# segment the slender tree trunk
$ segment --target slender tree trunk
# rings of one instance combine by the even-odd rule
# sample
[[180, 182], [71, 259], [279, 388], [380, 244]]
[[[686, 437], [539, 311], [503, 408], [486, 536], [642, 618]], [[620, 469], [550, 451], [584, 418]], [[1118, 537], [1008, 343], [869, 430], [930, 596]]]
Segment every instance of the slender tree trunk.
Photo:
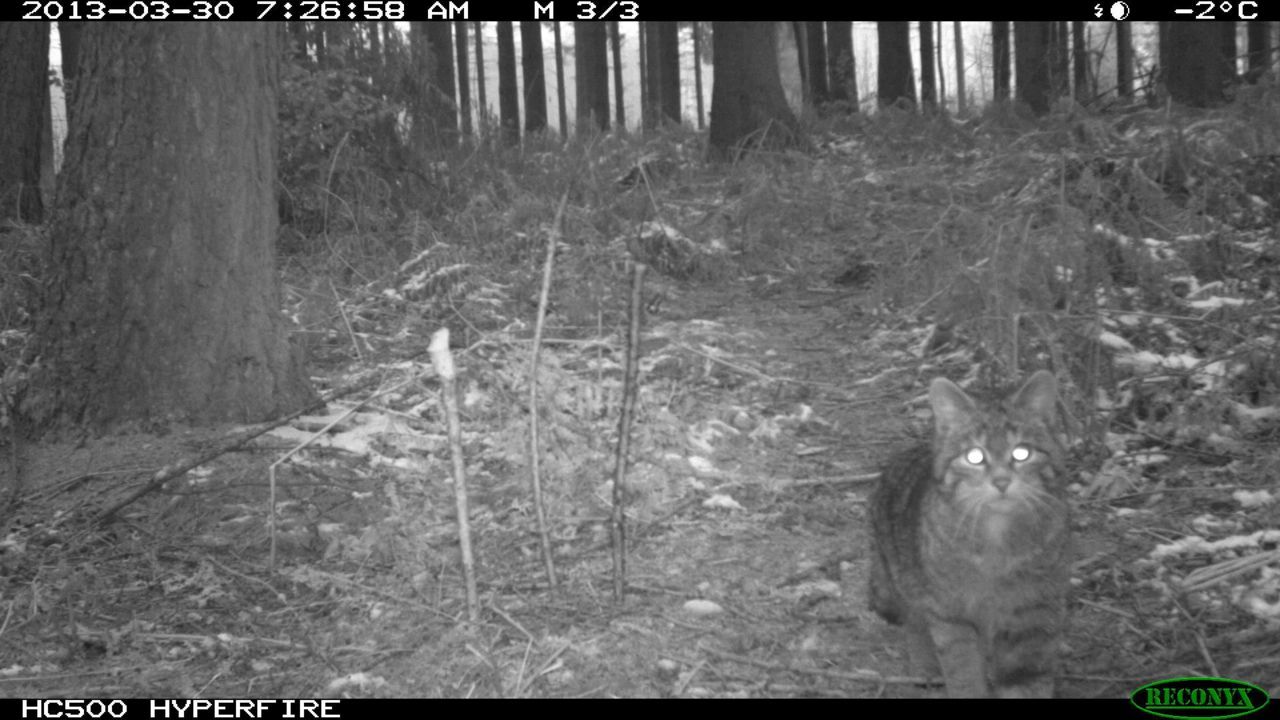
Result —
[[1271, 46], [1269, 30], [1270, 23], [1262, 22], [1251, 22], [1246, 24], [1248, 48], [1248, 70], [1246, 78], [1249, 83], [1256, 83], [1266, 70], [1271, 60]]
[[[1051, 100], [1070, 95], [1070, 54], [1069, 25], [1068, 21], [1058, 21], [1050, 24], [1049, 28], [1050, 34], [1051, 61], [1050, 66], [1050, 94]], [[1015, 54], [1017, 49], [1015, 42]]]
[[649, 95], [649, 85], [648, 46], [649, 42], [648, 33], [648, 24], [642, 21], [637, 24], [638, 38], [640, 103], [641, 125], [642, 129], [650, 128], [651, 114]]
[[[292, 53], [296, 61], [301, 64], [307, 64], [309, 60], [306, 23], [302, 21], [288, 21], [287, 24]], [[66, 23], [59, 22], [59, 29], [64, 41], [64, 65], [66, 60], [64, 27]]]
[[369, 42], [369, 50], [375, 66], [379, 68], [383, 66], [385, 61], [383, 56], [380, 32], [379, 23], [374, 21], [364, 23]]
[[552, 22], [555, 47], [555, 57], [557, 80], [557, 98], [560, 132], [562, 139], [567, 139], [569, 122], [567, 114], [567, 94], [565, 86], [564, 55], [560, 26], [559, 22]]
[[953, 28], [956, 72], [956, 90], [958, 114], [963, 117], [967, 115], [967, 100], [966, 79], [965, 75], [966, 67], [964, 60], [964, 44], [962, 28], [960, 21], [953, 21]]
[[471, 136], [473, 132], [471, 110], [468, 40], [467, 26], [465, 21], [454, 21], [456, 61], [458, 80], [458, 107], [461, 123], [462, 133], [467, 136]]
[[615, 116], [615, 126], [622, 132], [626, 132], [626, 124], [624, 100], [620, 34], [619, 23], [612, 20], [609, 25], [613, 73]]
[[326, 39], [323, 23], [318, 22], [311, 23], [310, 27], [312, 38], [312, 45], [315, 49], [316, 61], [317, 66], [322, 67], [327, 67], [328, 63], [328, 57]]
[[1074, 94], [1076, 101], [1082, 104], [1086, 104], [1091, 100], [1093, 92], [1089, 82], [1089, 72], [1084, 21], [1071, 21], [1072, 37], [1072, 53]]
[[701, 45], [702, 27], [699, 22], [693, 21], [693, 39], [694, 61], [693, 65], [695, 85], [695, 97], [697, 121], [698, 130], [704, 129], [704, 107], [702, 73], [702, 49]]
[[936, 21], [934, 35], [935, 41], [934, 56], [935, 54], [936, 73], [939, 96], [939, 106], [945, 111], [947, 107], [947, 93], [945, 79], [945, 74], [943, 60], [943, 30], [941, 21]]
[[824, 22], [810, 21], [802, 24], [805, 30], [807, 43], [807, 76], [811, 94], [811, 101], [816, 106], [822, 105], [831, 101], [832, 95], [828, 80], [827, 55]]
[[1128, 99], [1132, 98], [1134, 91], [1133, 58], [1131, 27], [1128, 22], [1115, 22], [1117, 43], [1117, 80], [1118, 94], [1123, 98]]
[[486, 89], [486, 69], [483, 50], [483, 23], [479, 21], [474, 21], [474, 30], [476, 66], [477, 94], [477, 117], [481, 139], [488, 137], [488, 122], [490, 114], [488, 108]]
[[933, 32], [933, 21], [921, 21], [917, 23], [919, 36], [919, 48], [921, 71], [921, 101], [922, 109], [929, 113], [937, 110], [937, 94], [934, 59]]
[[1233, 83], [1237, 80], [1238, 72], [1237, 62], [1238, 50], [1236, 23], [1228, 21], [1216, 23], [1221, 33], [1221, 48], [1226, 82]]

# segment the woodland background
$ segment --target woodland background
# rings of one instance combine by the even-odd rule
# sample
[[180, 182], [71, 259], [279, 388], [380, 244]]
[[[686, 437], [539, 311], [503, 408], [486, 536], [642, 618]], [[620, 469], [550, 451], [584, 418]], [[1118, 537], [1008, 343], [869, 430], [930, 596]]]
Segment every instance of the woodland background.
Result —
[[[939, 373], [972, 388], [1008, 385], [1039, 367], [1055, 372], [1063, 389], [1078, 548], [1061, 696], [1121, 696], [1149, 680], [1192, 674], [1233, 677], [1280, 691], [1280, 535], [1275, 498], [1280, 381], [1276, 352], [1280, 122], [1273, 23], [338, 23], [242, 24], [0, 24], [0, 383], [4, 508], [0, 513], [0, 693], [27, 696], [919, 696], [938, 692], [929, 679], [905, 676], [901, 637], [866, 610], [865, 496], [881, 459], [929, 430], [922, 389]], [[444, 327], [458, 368], [456, 419], [427, 343]], [[625, 599], [611, 544], [615, 508], [626, 509]], [[639, 351], [639, 385], [627, 392], [627, 348]], [[639, 294], [629, 290], [639, 264], [650, 269]]]

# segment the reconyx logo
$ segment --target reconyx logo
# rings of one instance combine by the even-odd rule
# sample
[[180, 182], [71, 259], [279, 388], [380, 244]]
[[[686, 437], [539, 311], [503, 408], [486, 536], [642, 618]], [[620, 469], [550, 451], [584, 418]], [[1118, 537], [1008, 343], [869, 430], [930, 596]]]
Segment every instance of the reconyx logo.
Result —
[[1180, 720], [1213, 720], [1243, 716], [1261, 709], [1270, 701], [1267, 693], [1258, 687], [1243, 681], [1212, 677], [1184, 677], [1153, 682], [1140, 687], [1131, 694], [1131, 702], [1138, 708], [1153, 715]]

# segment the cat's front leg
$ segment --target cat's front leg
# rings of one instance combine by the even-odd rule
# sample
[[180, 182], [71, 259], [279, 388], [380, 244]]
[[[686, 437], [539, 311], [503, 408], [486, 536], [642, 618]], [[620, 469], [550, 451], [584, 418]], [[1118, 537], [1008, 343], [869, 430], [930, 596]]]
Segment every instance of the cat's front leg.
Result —
[[950, 698], [975, 697], [985, 697], [989, 695], [986, 679], [985, 662], [979, 633], [973, 625], [933, 619], [929, 624], [929, 631], [939, 658], [948, 694]]
[[993, 650], [991, 679], [995, 694], [1000, 697], [1013, 698], [1050, 698], [1054, 696], [1058, 637], [1054, 626], [1050, 621], [1041, 624], [1017, 629], [1007, 628], [996, 635]]
[[934, 642], [927, 623], [918, 613], [913, 613], [906, 622], [907, 646], [910, 673], [927, 681], [935, 679], [942, 675], [942, 671]]

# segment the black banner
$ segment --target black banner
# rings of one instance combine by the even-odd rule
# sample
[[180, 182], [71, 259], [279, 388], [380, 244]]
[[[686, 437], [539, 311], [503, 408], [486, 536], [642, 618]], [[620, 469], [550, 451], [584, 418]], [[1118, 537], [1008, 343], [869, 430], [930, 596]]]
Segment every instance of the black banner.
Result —
[[1063, 0], [1044, 2], [1000, 0], [951, 3], [942, 11], [935, 3], [887, 2], [809, 2], [805, 3], [666, 0], [16, 0], [0, 3], [0, 20], [143, 20], [396, 21], [461, 20], [484, 21], [733, 21], [891, 21], [956, 20], [963, 21], [1112, 20], [1262, 21], [1279, 19], [1280, 0]]

